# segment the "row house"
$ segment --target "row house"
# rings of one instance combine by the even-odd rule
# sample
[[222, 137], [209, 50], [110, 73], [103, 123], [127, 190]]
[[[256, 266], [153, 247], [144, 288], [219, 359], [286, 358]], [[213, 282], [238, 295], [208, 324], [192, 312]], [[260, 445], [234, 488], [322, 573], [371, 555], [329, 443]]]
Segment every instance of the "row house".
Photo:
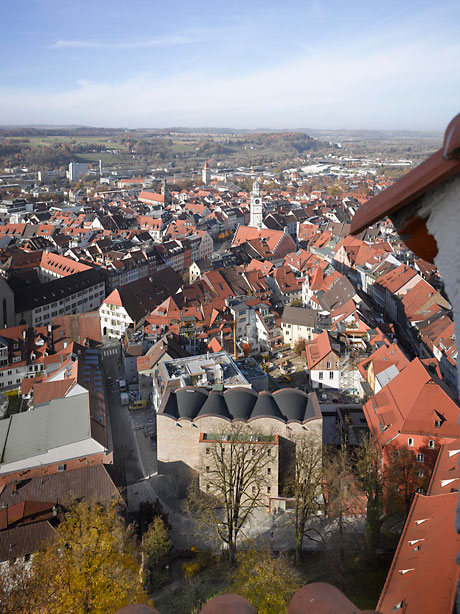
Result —
[[143, 318], [167, 298], [174, 295], [182, 287], [183, 281], [172, 268], [166, 267], [151, 277], [145, 277], [125, 285], [111, 292], [104, 300], [99, 309], [99, 313], [101, 321], [101, 330], [103, 335], [113, 338], [121, 338], [129, 326], [136, 328]]
[[100, 305], [105, 295], [105, 286], [103, 274], [100, 270], [90, 269], [64, 277], [58, 278], [42, 284], [15, 284], [7, 282], [0, 277], [0, 289], [3, 296], [3, 315], [7, 313], [5, 325], [18, 325], [26, 323], [30, 326], [41, 326], [50, 324], [53, 316], [80, 313], [97, 309]]
[[248, 242], [257, 255], [262, 251], [262, 255], [267, 257], [263, 259], [275, 262], [281, 262], [288, 253], [295, 251], [296, 247], [295, 243], [290, 235], [281, 231], [262, 229], [258, 230], [256, 227], [243, 226], [239, 226], [232, 240], [232, 248], [242, 247]]
[[47, 327], [29, 328], [25, 325], [2, 329], [0, 336], [0, 388], [17, 388], [24, 378], [41, 373], [44, 369], [44, 359], [52, 349], [53, 342], [49, 337], [50, 333]]
[[458, 421], [460, 411], [458, 406], [441, 385], [436, 380], [436, 376], [417, 358], [404, 367], [396, 376], [392, 378], [362, 407], [372, 436], [383, 449], [390, 444], [407, 446], [417, 454], [418, 461], [423, 465], [427, 450], [434, 450], [440, 445], [458, 439], [460, 433]]
[[315, 310], [299, 307], [285, 306], [281, 318], [281, 327], [284, 343], [290, 345], [292, 349], [298, 341], [302, 339], [308, 342], [312, 340], [316, 329], [318, 317], [318, 312]]
[[442, 311], [438, 311], [433, 316], [428, 318], [422, 322], [417, 323], [417, 327], [420, 341], [419, 345], [422, 355], [433, 356], [438, 361], [440, 370], [443, 378], [454, 393], [459, 397], [458, 388], [458, 379], [456, 366], [458, 354], [455, 335], [454, 324], [448, 315]]
[[368, 356], [357, 365], [363, 381], [364, 395], [368, 397], [379, 392], [385, 386], [405, 368], [409, 365], [409, 360], [396, 343], [383, 342], [370, 356]]
[[281, 302], [286, 305], [294, 301], [301, 301], [303, 279], [296, 278], [291, 268], [287, 266], [281, 266], [274, 269], [271, 275], [267, 277], [267, 282], [275, 295], [280, 298]]
[[327, 388], [340, 389], [340, 347], [330, 336], [329, 331], [324, 331], [315, 337], [311, 342], [306, 345], [306, 353], [307, 371], [313, 389], [318, 388]]

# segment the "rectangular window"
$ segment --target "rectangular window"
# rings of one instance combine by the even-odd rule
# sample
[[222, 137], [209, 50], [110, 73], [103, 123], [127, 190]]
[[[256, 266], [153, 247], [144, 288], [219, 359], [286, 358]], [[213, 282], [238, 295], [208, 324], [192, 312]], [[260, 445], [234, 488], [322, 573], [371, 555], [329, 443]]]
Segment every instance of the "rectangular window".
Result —
[[330, 371], [329, 374], [329, 378], [331, 381], [334, 377], [334, 375], [333, 371]]
[[323, 378], [323, 372], [319, 372], [319, 380], [322, 380]]
[[420, 453], [418, 453], [417, 456], [417, 461], [423, 463], [424, 461], [424, 454]]
[[327, 361], [327, 369], [331, 369], [331, 362]]
[[59, 464], [57, 468], [58, 473], [59, 472], [62, 472], [66, 470], [66, 464]]
[[270, 475], [271, 474], [271, 470], [270, 466], [267, 470], [267, 474]]
[[413, 447], [414, 445], [414, 439], [410, 437], [409, 439], [408, 437], [408, 445], [409, 447]]
[[434, 449], [435, 445], [435, 444], [434, 440], [429, 440], [429, 447], [430, 449]]
[[271, 492], [271, 487], [267, 487], [267, 493], [270, 494]]
[[434, 422], [435, 428], [440, 428], [441, 426], [441, 421], [439, 420], [435, 420]]
[[210, 472], [210, 466], [206, 466], [206, 472]]

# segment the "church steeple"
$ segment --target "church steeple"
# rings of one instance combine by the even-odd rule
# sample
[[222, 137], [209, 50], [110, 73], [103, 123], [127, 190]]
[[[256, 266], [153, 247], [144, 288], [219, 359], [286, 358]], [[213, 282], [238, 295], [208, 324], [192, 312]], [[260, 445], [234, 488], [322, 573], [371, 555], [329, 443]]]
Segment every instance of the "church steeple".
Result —
[[164, 197], [164, 203], [165, 205], [169, 204], [169, 190], [167, 185], [166, 178], [163, 181], [161, 189], [161, 193]]
[[255, 180], [252, 187], [250, 205], [250, 221], [249, 226], [258, 228], [259, 230], [262, 228], [263, 214], [263, 207], [262, 200], [260, 192], [260, 184], [258, 180]]
[[211, 178], [211, 174], [208, 166], [208, 162], [206, 160], [205, 162], [202, 171], [202, 181], [204, 184], [208, 184]]

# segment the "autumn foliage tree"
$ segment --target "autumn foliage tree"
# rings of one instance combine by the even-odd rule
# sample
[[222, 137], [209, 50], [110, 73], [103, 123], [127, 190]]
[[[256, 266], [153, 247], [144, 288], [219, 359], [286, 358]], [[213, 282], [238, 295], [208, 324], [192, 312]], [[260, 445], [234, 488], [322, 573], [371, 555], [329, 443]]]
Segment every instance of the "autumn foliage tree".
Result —
[[237, 554], [237, 566], [231, 591], [244, 597], [256, 608], [258, 614], [287, 614], [289, 603], [294, 593], [301, 585], [300, 579], [296, 570], [289, 562], [286, 557], [273, 558], [269, 552], [250, 550]]
[[411, 504], [416, 492], [426, 492], [430, 481], [432, 471], [439, 448], [439, 446], [430, 447], [428, 443], [417, 450], [395, 442], [385, 447], [385, 467], [384, 471], [385, 481], [385, 507], [387, 514], [402, 512], [407, 516], [409, 512]]
[[145, 533], [142, 540], [142, 548], [144, 556], [144, 575], [146, 579], [146, 585], [153, 588], [157, 587], [162, 576], [162, 572], [161, 567], [166, 556], [171, 549], [172, 545], [168, 532], [168, 529], [163, 520], [160, 516], [156, 516]]
[[294, 345], [294, 353], [298, 356], [302, 355], [305, 350], [306, 346], [306, 339], [304, 338], [299, 338]]
[[23, 570], [17, 574], [28, 595], [28, 601], [24, 603], [11, 602], [17, 595], [8, 594], [8, 585], [3, 582], [0, 588], [0, 598], [9, 603], [10, 609], [1, 609], [2, 613], [29, 614], [105, 614], [129, 604], [150, 602], [143, 589], [137, 545], [131, 530], [127, 529], [115, 506], [111, 505], [107, 507], [83, 501], [71, 507], [58, 527], [56, 540], [46, 545], [33, 559], [29, 574]]

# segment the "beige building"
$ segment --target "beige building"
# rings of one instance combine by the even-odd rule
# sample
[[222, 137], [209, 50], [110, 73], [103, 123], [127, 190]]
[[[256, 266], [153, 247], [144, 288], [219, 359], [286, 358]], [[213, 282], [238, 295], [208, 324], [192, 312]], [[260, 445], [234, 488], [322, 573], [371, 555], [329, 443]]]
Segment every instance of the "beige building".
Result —
[[313, 334], [317, 324], [318, 311], [302, 307], [298, 307], [286, 306], [283, 311], [281, 322], [281, 326], [284, 343], [290, 345], [292, 349], [300, 338], [309, 341], [313, 338]]
[[158, 472], [173, 477], [181, 495], [185, 495], [188, 485], [206, 471], [206, 455], [207, 442], [215, 440], [215, 434], [222, 434], [235, 422], [244, 423], [249, 443], [254, 445], [266, 436], [272, 437], [273, 460], [270, 464], [270, 479], [267, 483], [267, 497], [278, 497], [282, 490], [282, 485], [290, 465], [288, 459], [292, 457], [296, 439], [307, 436], [318, 446], [322, 446], [322, 413], [315, 393], [307, 394], [297, 389], [285, 388], [274, 393], [264, 392], [258, 393], [248, 388], [237, 387], [221, 392], [207, 388], [188, 386], [166, 391], [157, 415], [157, 438]]

